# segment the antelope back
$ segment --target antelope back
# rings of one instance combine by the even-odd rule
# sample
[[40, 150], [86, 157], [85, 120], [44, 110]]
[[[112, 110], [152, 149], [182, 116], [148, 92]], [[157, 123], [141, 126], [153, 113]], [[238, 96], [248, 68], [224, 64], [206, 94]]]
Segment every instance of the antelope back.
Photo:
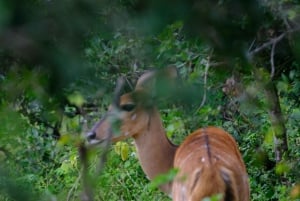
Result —
[[213, 195], [222, 194], [223, 198], [222, 201], [249, 201], [249, 188], [248, 179], [245, 166], [235, 141], [232, 136], [222, 130], [215, 127], [208, 127], [196, 131], [189, 136], [187, 138], [177, 150], [174, 161], [174, 167], [179, 169], [179, 173], [174, 182], [172, 192], [174, 201], [199, 201], [206, 197], [209, 197]]

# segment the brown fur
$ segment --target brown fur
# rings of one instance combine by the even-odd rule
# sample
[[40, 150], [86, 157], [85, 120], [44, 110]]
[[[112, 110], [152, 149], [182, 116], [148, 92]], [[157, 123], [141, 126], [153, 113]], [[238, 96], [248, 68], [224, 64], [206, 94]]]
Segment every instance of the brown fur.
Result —
[[246, 169], [239, 151], [234, 139], [227, 133], [221, 129], [214, 127], [207, 127], [209, 128], [200, 129], [188, 136], [178, 149], [175, 156], [174, 163], [174, 167], [178, 168], [180, 172], [173, 185], [173, 200], [178, 201], [184, 200], [191, 201], [197, 201], [209, 196], [217, 194], [223, 194], [223, 200], [226, 201], [225, 196], [229, 196], [231, 201], [249, 201], [249, 186], [247, 176]]
[[[121, 121], [120, 134], [113, 136], [112, 141], [116, 142], [130, 137], [134, 138], [137, 151], [141, 165], [148, 178], [152, 179], [158, 175], [167, 173], [170, 169], [174, 167], [179, 169], [179, 173], [173, 183], [169, 183], [161, 186], [161, 190], [172, 195], [174, 201], [200, 201], [204, 198], [217, 194], [223, 194], [223, 201], [249, 201], [249, 187], [246, 169], [235, 141], [230, 135], [221, 129], [214, 127], [210, 127], [197, 130], [186, 138], [186, 140], [178, 147], [172, 144], [166, 136], [159, 113], [153, 104], [151, 104], [151, 96], [153, 92], [150, 85], [155, 82], [154, 77], [156, 73], [150, 72], [141, 77], [138, 82], [135, 91], [124, 95], [120, 97], [120, 107], [133, 103], [137, 106], [131, 111], [122, 111], [114, 114], [111, 107], [106, 116], [98, 123], [93, 128], [90, 133], [94, 134], [96, 140], [103, 140], [107, 139], [110, 126], [112, 119], [117, 118]], [[170, 77], [174, 77], [176, 71], [167, 69], [166, 73], [168, 73]]]

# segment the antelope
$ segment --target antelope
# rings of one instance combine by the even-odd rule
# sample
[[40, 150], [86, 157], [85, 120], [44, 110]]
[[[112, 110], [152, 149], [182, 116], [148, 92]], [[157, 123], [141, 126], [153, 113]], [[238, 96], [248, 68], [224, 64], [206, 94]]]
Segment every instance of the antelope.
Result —
[[[173, 144], [167, 137], [157, 108], [151, 99], [155, 93], [153, 86], [157, 79], [158, 71], [150, 71], [142, 75], [138, 80], [134, 90], [119, 97], [119, 107], [110, 106], [108, 112], [87, 134], [87, 138], [90, 143], [102, 142], [109, 139], [110, 128], [113, 121], [117, 119], [120, 123], [120, 128], [119, 135], [113, 135], [110, 140], [116, 142], [131, 137], [134, 139], [139, 161], [144, 172], [150, 180], [161, 174], [167, 173], [170, 169], [175, 168], [179, 170], [174, 180], [159, 187], [162, 191], [170, 195], [174, 201], [200, 201], [205, 198], [218, 194], [222, 195], [220, 200], [225, 201], [249, 201], [249, 188], [248, 177], [244, 163], [236, 142], [232, 136], [223, 130], [212, 126], [198, 129], [191, 134], [178, 146]], [[177, 78], [177, 68], [169, 67], [163, 71], [171, 82]]]

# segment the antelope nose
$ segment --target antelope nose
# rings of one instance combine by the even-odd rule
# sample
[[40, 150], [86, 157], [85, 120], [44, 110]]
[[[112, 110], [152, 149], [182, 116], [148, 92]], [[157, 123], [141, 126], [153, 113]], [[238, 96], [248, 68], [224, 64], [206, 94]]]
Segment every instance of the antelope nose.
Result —
[[96, 138], [96, 132], [95, 131], [91, 131], [86, 134], [86, 139], [89, 141], [95, 140]]

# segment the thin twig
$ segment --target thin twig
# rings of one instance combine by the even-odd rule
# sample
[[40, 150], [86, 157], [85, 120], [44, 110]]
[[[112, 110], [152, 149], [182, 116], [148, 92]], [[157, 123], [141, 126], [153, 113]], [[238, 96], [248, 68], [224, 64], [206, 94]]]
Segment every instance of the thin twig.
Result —
[[[103, 153], [101, 155], [98, 165], [96, 169], [97, 169], [97, 174], [101, 174], [100, 173], [103, 169], [107, 159], [107, 155], [109, 151], [109, 145], [111, 144], [110, 140], [106, 140], [102, 143], [104, 143]], [[113, 138], [112, 137], [112, 130], [113, 129], [109, 128], [109, 139]]]
[[283, 20], [284, 24], [286, 25], [287, 29], [291, 29], [291, 26], [288, 21], [286, 17], [284, 17]]
[[226, 65], [227, 62], [225, 61], [221, 61], [219, 62], [211, 62], [209, 63], [209, 67], [216, 67], [224, 65]]
[[[114, 93], [112, 106], [113, 108], [113, 112], [118, 112], [120, 107], [120, 97], [125, 84], [125, 80], [124, 77], [120, 77], [117, 81], [116, 87]], [[107, 156], [111, 142], [112, 137], [113, 137], [112, 127], [110, 124], [108, 135], [108, 139], [104, 141], [104, 145], [103, 152], [99, 161], [99, 164], [97, 168], [97, 172], [100, 173], [103, 168], [107, 158]]]
[[256, 41], [256, 39], [254, 39], [251, 44], [249, 48], [248, 47], [248, 52], [250, 52], [250, 51], [254, 45]]
[[67, 196], [67, 200], [65, 201], [70, 201], [72, 195], [74, 195], [73, 191], [75, 190], [76, 186], [78, 186], [78, 184], [81, 178], [81, 173], [80, 173], [76, 180], [72, 186], [72, 187], [69, 191]]
[[128, 86], [129, 86], [132, 91], [134, 88], [130, 81], [129, 81], [127, 77], [125, 77], [126, 82]]
[[210, 65], [210, 56], [209, 56], [205, 67], [204, 82], [204, 93], [203, 98], [201, 103], [200, 108], [204, 106], [202, 105], [204, 105], [206, 101], [207, 91], [206, 89], [207, 85], [207, 80], [208, 72]]
[[270, 58], [271, 68], [271, 75], [270, 76], [271, 80], [274, 78], [275, 70], [274, 58], [275, 48], [277, 43], [273, 43], [272, 46]]
[[207, 91], [207, 82], [208, 72], [210, 65], [210, 57], [209, 55], [205, 66], [204, 80], [203, 87], [204, 88], [203, 97], [200, 105], [197, 109], [196, 112], [203, 107], [206, 101]]
[[[85, 201], [93, 201], [93, 192], [90, 183], [88, 175], [88, 150], [89, 146], [82, 142], [80, 144], [78, 148], [79, 158], [82, 165], [81, 177], [83, 186], [82, 200]], [[120, 97], [125, 81], [123, 77], [118, 79], [116, 88], [114, 92], [113, 103], [112, 102], [113, 109], [117, 112], [118, 112], [120, 100]], [[98, 167], [97, 166], [98, 173], [103, 169], [104, 163], [105, 165], [107, 155], [111, 141], [112, 137], [112, 128], [110, 125], [108, 139], [104, 142], [105, 144], [103, 153], [102, 153]], [[69, 192], [68, 199], [69, 200], [71, 196], [71, 192], [73, 191], [73, 187]]]
[[88, 152], [87, 148], [84, 143], [81, 143], [78, 148], [79, 156], [82, 166], [82, 172], [81, 170], [82, 177], [83, 189], [82, 200], [85, 201], [93, 201], [93, 194], [92, 189], [90, 186], [90, 184], [88, 176], [88, 155], [87, 151]]

